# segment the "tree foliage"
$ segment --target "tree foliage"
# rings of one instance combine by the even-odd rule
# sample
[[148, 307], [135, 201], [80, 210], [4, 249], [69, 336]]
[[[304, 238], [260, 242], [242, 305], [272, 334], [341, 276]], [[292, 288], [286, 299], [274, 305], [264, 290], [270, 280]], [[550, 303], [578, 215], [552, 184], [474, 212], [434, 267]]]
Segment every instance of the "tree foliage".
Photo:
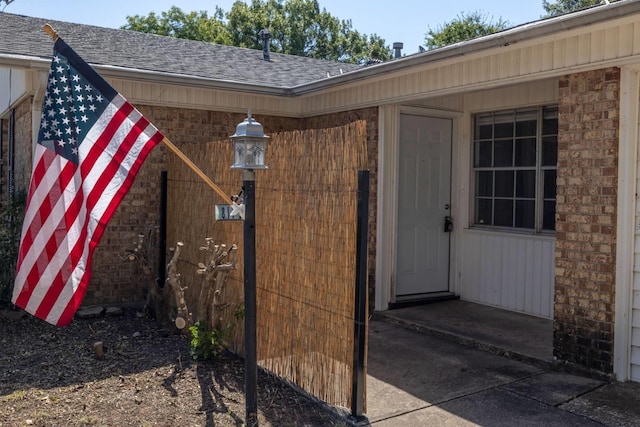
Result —
[[222, 20], [224, 16], [224, 11], [217, 6], [214, 15], [210, 17], [205, 11], [185, 13], [180, 8], [173, 6], [168, 11], [162, 12], [159, 16], [153, 12], [146, 16], [135, 15], [133, 16], [127, 16], [127, 24], [121, 27], [122, 29], [186, 39], [210, 42], [212, 43], [229, 44], [230, 38], [228, 31]]
[[[543, 0], [543, 7], [547, 14], [543, 17], [550, 17], [572, 12], [585, 8], [599, 5], [605, 3], [604, 0], [559, 0], [553, 1]], [[614, 2], [619, 0], [609, 0], [609, 2]]]
[[453, 20], [440, 26], [436, 29], [429, 28], [425, 36], [425, 44], [428, 49], [433, 49], [501, 31], [507, 28], [509, 24], [501, 18], [497, 21], [493, 22], [484, 14], [478, 11], [467, 13], [461, 13]]
[[153, 12], [146, 16], [127, 16], [127, 24], [121, 28], [137, 31], [248, 48], [261, 49], [261, 43], [257, 36], [261, 29], [269, 29], [271, 36], [271, 51], [309, 57], [355, 63], [367, 61], [372, 58], [383, 59], [391, 59], [391, 51], [382, 38], [375, 34], [369, 35], [360, 33], [353, 28], [351, 20], [341, 20], [333, 16], [323, 8], [321, 9], [317, 0], [252, 0], [251, 5], [237, 0], [227, 13], [217, 6], [214, 15], [210, 17], [205, 11], [185, 13], [178, 7], [173, 7], [159, 16]]

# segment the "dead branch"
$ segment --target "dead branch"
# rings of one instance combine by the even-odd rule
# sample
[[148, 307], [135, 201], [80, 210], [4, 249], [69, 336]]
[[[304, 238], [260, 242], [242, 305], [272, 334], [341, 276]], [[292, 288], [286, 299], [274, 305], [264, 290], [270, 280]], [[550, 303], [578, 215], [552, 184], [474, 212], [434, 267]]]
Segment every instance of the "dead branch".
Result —
[[204, 322], [211, 327], [215, 328], [218, 323], [218, 317], [216, 307], [219, 303], [219, 295], [226, 282], [228, 271], [235, 269], [237, 247], [234, 243], [228, 250], [226, 244], [215, 245], [212, 238], [205, 238], [205, 245], [199, 250], [206, 252], [206, 263], [199, 263], [199, 267], [198, 274], [203, 275], [201, 290], [198, 308], [198, 322]]
[[184, 289], [181, 285], [180, 274], [178, 273], [177, 266], [181, 250], [184, 245], [182, 242], [178, 242], [177, 246], [172, 258], [167, 267], [167, 282], [173, 291], [177, 308], [177, 316], [175, 320], [175, 324], [178, 329], [183, 329], [186, 327], [191, 325], [191, 316], [188, 310], [184, 294]]

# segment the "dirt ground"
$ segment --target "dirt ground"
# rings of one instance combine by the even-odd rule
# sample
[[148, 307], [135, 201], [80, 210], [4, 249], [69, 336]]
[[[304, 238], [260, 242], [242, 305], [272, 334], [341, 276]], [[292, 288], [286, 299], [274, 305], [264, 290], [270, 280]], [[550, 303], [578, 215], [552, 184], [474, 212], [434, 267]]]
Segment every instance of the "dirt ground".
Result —
[[[245, 410], [244, 381], [244, 361], [229, 353], [214, 362], [196, 363], [189, 356], [188, 338], [161, 330], [156, 322], [126, 308], [122, 315], [76, 320], [68, 327], [58, 328], [29, 315], [10, 320], [17, 312], [0, 312], [0, 426], [244, 426]], [[345, 422], [325, 406], [298, 392], [275, 376], [260, 371], [258, 381], [259, 426], [345, 426]], [[104, 342], [104, 359], [97, 360], [92, 345], [97, 341]]]

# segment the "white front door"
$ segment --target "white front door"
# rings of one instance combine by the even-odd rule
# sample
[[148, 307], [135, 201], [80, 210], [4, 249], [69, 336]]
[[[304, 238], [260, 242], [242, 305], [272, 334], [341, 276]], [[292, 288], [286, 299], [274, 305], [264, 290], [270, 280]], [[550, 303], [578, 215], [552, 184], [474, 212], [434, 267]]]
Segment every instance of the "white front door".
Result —
[[398, 222], [396, 272], [396, 297], [400, 299], [404, 298], [419, 297], [426, 294], [449, 291], [449, 257], [450, 233], [445, 231], [445, 217], [450, 214], [452, 120], [403, 114], [400, 117], [400, 127], [398, 209]]

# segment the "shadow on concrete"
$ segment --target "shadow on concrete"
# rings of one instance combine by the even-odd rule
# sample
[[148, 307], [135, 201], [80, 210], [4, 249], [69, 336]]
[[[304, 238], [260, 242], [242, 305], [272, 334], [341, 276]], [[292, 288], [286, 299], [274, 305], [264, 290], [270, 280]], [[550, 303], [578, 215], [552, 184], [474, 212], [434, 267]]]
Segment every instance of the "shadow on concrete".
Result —
[[[552, 327], [551, 321], [540, 319], [459, 301], [441, 303], [401, 309], [382, 313], [383, 320], [370, 320], [367, 377], [367, 415], [369, 423], [378, 426], [429, 425], [481, 425], [574, 426], [603, 425], [591, 414], [565, 409], [561, 406], [606, 385], [600, 380], [551, 371]], [[459, 314], [458, 309], [467, 311]]]

